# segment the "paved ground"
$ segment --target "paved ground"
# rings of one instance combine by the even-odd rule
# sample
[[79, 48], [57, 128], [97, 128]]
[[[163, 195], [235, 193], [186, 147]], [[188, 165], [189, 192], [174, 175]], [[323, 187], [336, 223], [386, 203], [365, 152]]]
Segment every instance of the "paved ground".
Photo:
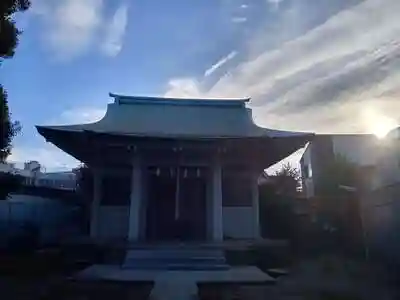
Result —
[[[252, 286], [244, 284], [224, 285], [199, 284], [200, 299], [207, 300], [234, 300], [320, 300], [395, 300], [400, 299], [399, 295], [394, 285], [385, 280], [385, 273], [378, 268], [365, 264], [346, 261], [336, 258], [325, 258], [303, 261], [290, 269], [290, 274], [279, 278], [275, 285], [265, 286]], [[61, 275], [57, 277], [51, 276], [33, 279], [26, 279], [6, 277], [0, 278], [1, 299], [30, 299], [72, 299], [116, 299], [120, 300], [129, 299], [147, 300], [153, 286], [152, 284], [136, 285], [119, 283], [101, 282], [83, 283], [69, 282]]]

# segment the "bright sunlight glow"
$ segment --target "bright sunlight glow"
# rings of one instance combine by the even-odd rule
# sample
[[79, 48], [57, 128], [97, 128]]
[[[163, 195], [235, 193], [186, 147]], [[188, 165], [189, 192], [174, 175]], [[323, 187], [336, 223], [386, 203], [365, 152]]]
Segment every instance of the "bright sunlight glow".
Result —
[[390, 131], [398, 126], [397, 122], [393, 119], [384, 115], [380, 111], [371, 109], [368, 109], [364, 111], [364, 118], [366, 126], [367, 131], [371, 133], [372, 133], [379, 138], [384, 138], [387, 134]]

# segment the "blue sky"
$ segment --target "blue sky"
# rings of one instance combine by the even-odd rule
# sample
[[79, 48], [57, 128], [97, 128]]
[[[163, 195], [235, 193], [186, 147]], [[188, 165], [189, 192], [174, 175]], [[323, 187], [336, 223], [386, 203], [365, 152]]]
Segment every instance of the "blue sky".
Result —
[[193, 97], [252, 97], [255, 122], [262, 126], [280, 129], [321, 132], [377, 132], [396, 126], [399, 118], [400, 64], [400, 24], [397, 20], [400, 0], [193, 0], [32, 0], [33, 4], [29, 12], [16, 16], [17, 24], [24, 30], [16, 56], [2, 65], [2, 82], [8, 91], [13, 118], [23, 124], [23, 133], [15, 139], [11, 161], [39, 160], [49, 169], [69, 168], [75, 165], [75, 161], [44, 141], [35, 131], [34, 124], [69, 124], [95, 121], [102, 117], [110, 92], [134, 95], [157, 95]]

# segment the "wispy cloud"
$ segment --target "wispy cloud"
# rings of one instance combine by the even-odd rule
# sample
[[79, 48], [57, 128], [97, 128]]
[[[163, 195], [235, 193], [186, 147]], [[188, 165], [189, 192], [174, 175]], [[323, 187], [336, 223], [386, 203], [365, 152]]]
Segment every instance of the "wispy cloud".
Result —
[[282, 1], [283, 3], [283, 0], [267, 0], [267, 2], [273, 6], [273, 9], [279, 9], [279, 6]]
[[204, 93], [200, 91], [199, 86], [200, 85], [197, 81], [193, 79], [179, 78], [174, 78], [176, 79], [172, 79], [168, 82], [167, 91], [164, 95], [166, 97], [188, 98], [193, 97], [201, 97]]
[[111, 56], [115, 56], [121, 51], [123, 44], [123, 40], [125, 33], [128, 21], [128, 5], [123, 4], [116, 10], [111, 20], [110, 24], [106, 27], [105, 34], [105, 39], [103, 43], [101, 48], [104, 54]]
[[226, 56], [222, 58], [213, 65], [208, 69], [205, 71], [204, 75], [205, 77], [209, 76], [215, 72], [218, 69], [230, 60], [231, 60], [237, 55], [237, 51], [232, 51]]
[[37, 14], [43, 21], [43, 37], [47, 45], [58, 59], [63, 59], [72, 58], [88, 50], [90, 46], [94, 43], [95, 35], [102, 22], [102, 18], [103, 0], [61, 0], [57, 1], [45, 0], [40, 0], [33, 3], [33, 12]]
[[[47, 171], [59, 171], [71, 169], [75, 167], [79, 164], [79, 161], [70, 156], [50, 143], [46, 143], [46, 144], [36, 147], [29, 145], [19, 145], [13, 148], [10, 156], [8, 160], [14, 162], [21, 164], [22, 163], [31, 160], [38, 160], [44, 167], [45, 165]], [[100, 120], [105, 115], [106, 109], [105, 107], [100, 108], [87, 106], [85, 107], [79, 107], [64, 111], [61, 115], [45, 123], [49, 125], [64, 125], [86, 123], [91, 123]]]
[[230, 20], [234, 23], [243, 23], [247, 21], [247, 18], [245, 17], [234, 17]]
[[[223, 97], [251, 96], [253, 100], [254, 114], [257, 122], [265, 126], [297, 130], [309, 130], [319, 132], [365, 132], [370, 130], [366, 123], [379, 123], [380, 116], [367, 120], [364, 111], [374, 109], [379, 110], [381, 117], [399, 120], [400, 103], [397, 99], [400, 95], [400, 25], [397, 12], [400, 11], [400, 2], [396, 0], [367, 0], [348, 8], [332, 16], [320, 25], [284, 43], [272, 50], [267, 48], [254, 54], [246, 59], [220, 79], [208, 90], [202, 84], [197, 87], [204, 96]], [[268, 32], [261, 32], [252, 43], [258, 43], [260, 39], [264, 39]]]
[[32, 160], [39, 161], [46, 169], [46, 171], [62, 171], [69, 170], [79, 165], [79, 161], [72, 157], [66, 154], [62, 151], [56, 147], [48, 143], [43, 146], [39, 147], [25, 146], [21, 146], [13, 148], [12, 153], [8, 159], [8, 161], [18, 163], [16, 164], [22, 165], [22, 163]]
[[70, 124], [89, 123], [98, 121], [102, 118], [103, 118], [106, 112], [106, 108], [85, 107], [82, 107], [78, 108], [64, 111], [54, 122], [58, 124]]
[[32, 14], [41, 20], [44, 44], [54, 55], [56, 59], [66, 60], [71, 59], [86, 53], [92, 49], [96, 49], [105, 31], [105, 41], [100, 48], [106, 55], [114, 55], [119, 52], [122, 46], [121, 42], [127, 21], [126, 6], [122, 5], [116, 12], [108, 26], [104, 11], [105, 9], [103, 0], [38, 0], [33, 1]]

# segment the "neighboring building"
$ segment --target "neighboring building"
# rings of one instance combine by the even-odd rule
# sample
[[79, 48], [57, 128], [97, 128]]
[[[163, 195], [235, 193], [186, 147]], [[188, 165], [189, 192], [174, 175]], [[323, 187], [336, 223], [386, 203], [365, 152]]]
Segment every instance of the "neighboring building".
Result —
[[37, 161], [30, 161], [25, 163], [24, 164], [24, 170], [25, 170], [29, 171], [33, 173], [37, 173], [41, 171], [41, 166], [39, 162]]
[[350, 191], [359, 198], [360, 215], [362, 222], [362, 229], [365, 241], [370, 255], [377, 259], [382, 259], [392, 265], [400, 265], [400, 237], [398, 233], [400, 229], [400, 221], [399, 217], [400, 207], [400, 127], [388, 133], [386, 137], [379, 139], [372, 135], [316, 135], [308, 145], [301, 159], [302, 181], [304, 191], [307, 198], [319, 197], [319, 177], [328, 163], [332, 161], [335, 155], [339, 154], [344, 156], [359, 167], [359, 176], [363, 176], [361, 183], [366, 183], [361, 190], [357, 187]]
[[8, 196], [7, 201], [0, 201], [0, 248], [9, 246], [10, 241], [15, 238], [22, 237], [29, 228], [35, 228], [37, 231], [36, 241], [39, 245], [56, 242], [60, 239], [79, 234], [80, 227], [79, 218], [79, 209], [77, 205], [74, 192], [76, 184], [76, 175], [72, 172], [59, 172], [51, 173], [41, 172], [41, 167], [38, 161], [31, 161], [24, 164], [24, 169], [17, 168], [14, 163], [0, 163], [0, 172], [15, 174], [24, 177], [23, 186], [16, 192], [12, 193]]
[[400, 128], [396, 128], [387, 134], [385, 138], [380, 141], [380, 147], [376, 150], [378, 153], [378, 157], [376, 170], [374, 178], [374, 184], [373, 189], [378, 189], [389, 185], [396, 184], [400, 182]]
[[24, 168], [22, 169], [16, 167], [14, 163], [0, 163], [0, 172], [5, 172], [18, 175], [24, 177], [24, 185], [31, 186], [45, 187], [57, 189], [69, 190], [73, 190], [76, 188], [77, 180], [75, 172], [71, 171], [61, 172], [42, 172], [40, 163], [36, 161], [30, 161], [25, 163], [24, 164]]
[[320, 180], [321, 176], [331, 162], [334, 160], [335, 156], [340, 155], [344, 157], [361, 168], [369, 171], [374, 169], [378, 162], [380, 145], [383, 142], [375, 136], [367, 134], [348, 134], [326, 135], [316, 135], [310, 143], [306, 147], [300, 161], [302, 177], [302, 187], [304, 195], [308, 198], [321, 195], [321, 184]]
[[109, 104], [105, 117], [96, 123], [65, 126], [37, 126], [38, 132], [47, 140], [92, 168], [94, 176], [94, 197], [92, 206], [91, 229], [91, 238], [124, 239], [131, 241], [164, 241], [173, 240], [220, 241], [225, 238], [242, 239], [256, 239], [260, 238], [258, 191], [258, 179], [263, 170], [286, 157], [303, 146], [311, 138], [311, 134], [282, 131], [260, 128], [253, 123], [250, 109], [246, 107], [247, 100], [179, 99], [112, 95], [115, 103]]
[[49, 188], [60, 189], [73, 190], [76, 188], [77, 182], [76, 174], [73, 172], [49, 172], [47, 173], [40, 173], [35, 179], [35, 185], [38, 186], [51, 187]]
[[380, 147], [377, 149], [379, 154], [378, 161], [374, 175], [374, 183], [369, 192], [364, 195], [362, 203], [365, 230], [371, 254], [383, 259], [391, 265], [398, 267], [400, 263], [400, 235], [398, 234], [400, 229], [400, 163], [400, 128], [396, 128], [387, 134], [385, 138], [381, 140]]

